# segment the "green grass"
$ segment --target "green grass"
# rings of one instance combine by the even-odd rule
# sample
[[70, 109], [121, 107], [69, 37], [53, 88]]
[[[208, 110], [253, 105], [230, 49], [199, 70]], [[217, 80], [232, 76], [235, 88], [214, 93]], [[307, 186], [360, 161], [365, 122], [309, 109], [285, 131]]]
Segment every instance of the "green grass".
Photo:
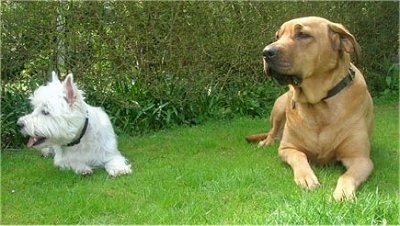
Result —
[[268, 127], [267, 117], [263, 119], [240, 118], [229, 121], [210, 122], [205, 125], [191, 128], [177, 128], [142, 137], [119, 137], [119, 148], [134, 165], [134, 173], [128, 176], [112, 178], [102, 169], [97, 169], [93, 175], [85, 177], [77, 175], [70, 171], [62, 171], [54, 167], [51, 159], [43, 159], [36, 151], [29, 149], [14, 151], [6, 150], [1, 153], [1, 224], [399, 224], [399, 123], [398, 104], [376, 106], [374, 135], [372, 145], [372, 157], [375, 164], [375, 170], [368, 180], [358, 189], [356, 201], [350, 202], [337, 202], [330, 200], [337, 179], [344, 170], [340, 165], [321, 167], [313, 167], [321, 183], [321, 187], [315, 191], [310, 192], [297, 187], [294, 182], [291, 169], [277, 157], [277, 144], [267, 148], [261, 149], [244, 141], [244, 136], [249, 133], [266, 131]]

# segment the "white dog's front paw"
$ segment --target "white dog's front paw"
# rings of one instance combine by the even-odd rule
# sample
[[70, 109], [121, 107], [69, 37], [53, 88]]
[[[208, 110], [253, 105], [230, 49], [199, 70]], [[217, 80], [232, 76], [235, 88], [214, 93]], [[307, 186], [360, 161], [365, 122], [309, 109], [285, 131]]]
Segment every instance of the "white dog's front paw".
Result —
[[93, 170], [91, 169], [86, 169], [88, 170], [81, 171], [80, 174], [84, 176], [87, 176], [92, 174], [93, 172]]
[[50, 157], [51, 157], [52, 153], [52, 150], [49, 148], [44, 148], [40, 150], [41, 154], [41, 156], [45, 158]]
[[88, 166], [81, 166], [83, 167], [75, 168], [74, 167], [74, 171], [78, 174], [82, 174], [80, 175], [86, 176], [91, 175], [93, 172], [92, 168], [91, 168]]
[[40, 149], [41, 155], [41, 156], [45, 158], [52, 157], [55, 155], [55, 152], [58, 147], [54, 146], [52, 147], [51, 147]]
[[131, 165], [127, 163], [127, 160], [121, 156], [117, 156], [119, 157], [115, 157], [109, 161], [105, 164], [105, 168], [109, 175], [113, 176], [114, 177], [122, 175], [130, 174], [132, 172], [131, 167]]
[[130, 174], [132, 172], [131, 167], [130, 165], [126, 165], [126, 166], [119, 168], [106, 169], [109, 174], [110, 175], [114, 177], [122, 175]]

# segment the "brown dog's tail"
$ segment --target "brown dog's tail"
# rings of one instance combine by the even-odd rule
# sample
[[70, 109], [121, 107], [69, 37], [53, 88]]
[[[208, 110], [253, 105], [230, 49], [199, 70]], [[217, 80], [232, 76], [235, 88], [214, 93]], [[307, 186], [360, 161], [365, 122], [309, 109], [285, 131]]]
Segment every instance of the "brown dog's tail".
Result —
[[255, 134], [246, 136], [245, 138], [247, 142], [252, 143], [258, 142], [264, 140], [268, 137], [269, 133], [263, 133], [259, 134]]

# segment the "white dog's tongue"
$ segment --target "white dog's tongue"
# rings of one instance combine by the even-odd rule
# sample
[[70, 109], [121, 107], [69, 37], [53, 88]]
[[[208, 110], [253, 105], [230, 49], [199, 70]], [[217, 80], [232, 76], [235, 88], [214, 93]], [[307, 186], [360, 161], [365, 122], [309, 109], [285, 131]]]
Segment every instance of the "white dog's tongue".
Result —
[[31, 147], [36, 143], [37, 139], [34, 137], [29, 137], [28, 144], [27, 142], [27, 147]]

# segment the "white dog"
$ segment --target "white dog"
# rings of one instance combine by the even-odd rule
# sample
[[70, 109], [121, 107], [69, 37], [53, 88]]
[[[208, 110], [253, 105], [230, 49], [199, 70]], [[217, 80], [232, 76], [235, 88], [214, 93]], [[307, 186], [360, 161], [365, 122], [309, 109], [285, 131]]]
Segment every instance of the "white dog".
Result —
[[38, 149], [54, 151], [54, 164], [62, 168], [73, 169], [76, 173], [85, 175], [91, 174], [94, 167], [104, 167], [110, 176], [116, 176], [131, 173], [131, 166], [118, 150], [116, 139], [111, 123], [106, 113], [100, 108], [91, 106], [84, 102], [83, 92], [77, 88], [73, 80], [73, 75], [69, 74], [63, 82], [58, 79], [57, 74], [53, 72], [52, 77], [52, 81], [45, 86], [39, 87], [30, 98], [31, 103], [34, 109], [33, 112], [18, 119], [17, 125], [20, 129], [22, 134], [29, 136], [28, 147], [33, 147]]

